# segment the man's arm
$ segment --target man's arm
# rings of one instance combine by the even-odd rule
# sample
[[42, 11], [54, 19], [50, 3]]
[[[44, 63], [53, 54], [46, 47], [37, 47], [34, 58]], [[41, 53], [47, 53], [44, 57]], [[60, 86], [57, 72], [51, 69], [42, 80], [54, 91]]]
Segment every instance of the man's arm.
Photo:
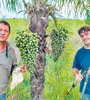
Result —
[[82, 78], [83, 79], [81, 75], [79, 74], [79, 70], [77, 68], [73, 68], [73, 73], [75, 77], [76, 82], [81, 82]]
[[[16, 55], [15, 52], [14, 48], [12, 49], [13, 59], [13, 65], [11, 70], [11, 74], [14, 70], [14, 69], [18, 68]], [[20, 72], [25, 72], [27, 69], [25, 65], [25, 64], [21, 66], [20, 65], [20, 70], [21, 68]]]

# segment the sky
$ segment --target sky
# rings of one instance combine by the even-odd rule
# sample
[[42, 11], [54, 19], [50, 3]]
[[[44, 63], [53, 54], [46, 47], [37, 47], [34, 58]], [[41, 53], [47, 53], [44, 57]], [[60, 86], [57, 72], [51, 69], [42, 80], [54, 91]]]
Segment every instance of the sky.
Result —
[[[82, 16], [81, 16], [79, 13], [77, 17], [77, 14], [75, 17], [73, 8], [70, 4], [67, 8], [67, 6], [65, 6], [60, 10], [61, 11], [56, 13], [59, 13], [61, 16], [62, 14], [61, 18], [65, 18], [74, 19], [85, 19], [85, 11]], [[0, 11], [0, 19], [11, 18], [9, 19], [18, 18], [27, 18], [27, 14], [23, 13], [25, 12], [18, 13], [19, 11], [19, 9], [17, 13], [13, 11], [10, 11], [4, 8], [2, 4], [1, 6]], [[68, 14], [68, 9], [72, 9], [70, 14]], [[28, 2], [28, 0], [25, 1]], [[57, 17], [58, 15], [58, 14], [56, 15]]]
[[19, 13], [12, 11], [8, 11], [6, 8], [5, 10], [2, 6], [0, 14], [0, 18], [6, 19], [4, 18], [12, 18], [10, 19], [17, 18], [26, 18], [28, 16], [24, 14], [24, 12]]

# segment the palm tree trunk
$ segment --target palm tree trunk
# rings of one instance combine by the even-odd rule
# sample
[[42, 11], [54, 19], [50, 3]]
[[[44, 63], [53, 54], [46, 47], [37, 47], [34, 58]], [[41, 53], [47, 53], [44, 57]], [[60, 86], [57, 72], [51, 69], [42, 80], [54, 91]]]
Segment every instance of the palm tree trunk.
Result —
[[[43, 97], [44, 93], [43, 94], [44, 86], [44, 77], [45, 61], [46, 61], [45, 58], [45, 53], [44, 49], [46, 48], [46, 34], [45, 36], [47, 25], [48, 27], [48, 21], [49, 23], [48, 19], [48, 15], [49, 11], [48, 8], [47, 10], [43, 1], [43, 0], [40, 0], [40, 4], [38, 5], [36, 6], [38, 7], [35, 6], [34, 7], [30, 5], [29, 9], [27, 9], [27, 12], [30, 12], [27, 14], [31, 15], [30, 19], [30, 23], [29, 30], [34, 33], [37, 33], [40, 38], [39, 37], [38, 48], [38, 54], [36, 64], [35, 69], [32, 75], [31, 76], [31, 81], [30, 79], [31, 83], [31, 100], [44, 100], [44, 95]], [[36, 1], [37, 0], [34, 0], [34, 5], [35, 5]]]
[[41, 38], [41, 40], [40, 38], [38, 44], [39, 48], [38, 53], [37, 60], [34, 73], [31, 75], [31, 100], [44, 100], [44, 95], [43, 97], [44, 92], [43, 94], [44, 86], [44, 76], [45, 62], [45, 54], [44, 49], [46, 45], [46, 39], [45, 38]]

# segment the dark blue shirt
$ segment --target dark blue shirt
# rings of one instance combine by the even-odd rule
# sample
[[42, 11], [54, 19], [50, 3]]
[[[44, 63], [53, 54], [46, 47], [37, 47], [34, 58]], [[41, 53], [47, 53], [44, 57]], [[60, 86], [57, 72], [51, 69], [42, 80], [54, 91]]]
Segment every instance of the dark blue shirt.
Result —
[[[79, 49], [76, 54], [74, 60], [73, 64], [73, 68], [78, 68], [76, 69], [81, 70], [81, 74], [82, 73], [87, 69], [85, 68], [90, 67], [90, 49], [86, 49], [83, 47]], [[84, 94], [89, 94], [90, 96], [90, 76], [89, 74], [88, 81]], [[82, 92], [84, 86], [85, 78], [81, 81], [80, 86], [80, 92]]]

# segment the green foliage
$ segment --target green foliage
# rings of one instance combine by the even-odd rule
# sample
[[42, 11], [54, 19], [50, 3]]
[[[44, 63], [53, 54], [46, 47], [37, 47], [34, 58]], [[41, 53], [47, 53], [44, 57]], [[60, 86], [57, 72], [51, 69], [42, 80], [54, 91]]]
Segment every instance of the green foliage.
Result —
[[38, 38], [37, 34], [29, 32], [27, 29], [26, 31], [22, 31], [17, 33], [16, 40], [16, 45], [19, 49], [21, 54], [21, 57], [23, 61], [26, 65], [29, 71], [32, 72], [34, 68], [34, 67], [36, 64], [36, 60], [38, 49]]
[[86, 12], [87, 16], [86, 23], [90, 25], [90, 10], [87, 10]]
[[48, 55], [47, 53], [46, 57], [47, 59], [46, 64], [45, 77], [45, 81], [44, 86], [45, 86], [44, 90], [44, 94], [45, 100], [78, 100], [80, 99], [79, 88], [79, 84], [77, 84], [75, 88], [72, 90], [68, 96], [65, 96], [65, 95], [67, 91], [72, 85], [72, 84], [75, 80], [72, 72], [72, 65], [74, 57], [74, 56], [76, 52], [74, 49], [74, 45], [73, 47], [70, 43], [66, 42], [65, 44], [65, 48], [62, 53], [62, 54], [55, 63], [54, 61], [53, 63], [53, 59], [51, 55], [50, 54]]
[[57, 30], [53, 30], [53, 32], [51, 34], [52, 44], [51, 42], [52, 50], [52, 54], [54, 61], [57, 61], [59, 56], [60, 56], [64, 48], [64, 45], [67, 38], [68, 33], [67, 29], [63, 28], [65, 27], [61, 27], [56, 31]]

